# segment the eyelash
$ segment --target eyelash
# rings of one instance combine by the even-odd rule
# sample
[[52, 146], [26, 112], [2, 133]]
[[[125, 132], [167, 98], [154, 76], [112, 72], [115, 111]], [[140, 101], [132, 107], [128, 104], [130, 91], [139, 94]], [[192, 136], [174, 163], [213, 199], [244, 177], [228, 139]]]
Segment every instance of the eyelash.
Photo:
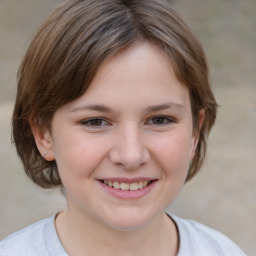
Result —
[[[110, 125], [108, 121], [107, 122], [104, 118], [98, 117], [94, 117], [96, 118], [87, 119], [80, 122], [80, 124], [90, 127], [97, 128], [101, 128], [103, 126]], [[97, 121], [95, 122], [99, 121], [101, 122], [100, 125], [94, 125], [91, 123]], [[103, 121], [106, 124], [102, 125]]]
[[162, 119], [163, 123], [159, 124], [160, 123], [156, 124], [152, 123], [152, 125], [158, 126], [162, 126], [166, 125], [177, 122], [172, 118], [165, 116], [154, 116], [150, 118], [149, 121], [146, 122], [149, 123], [151, 121], [158, 119]]
[[[81, 124], [91, 128], [98, 128], [98, 129], [103, 127], [104, 126], [112, 125], [110, 123], [103, 118], [101, 117], [96, 117], [94, 118], [83, 120], [79, 123]], [[163, 126], [168, 125], [172, 123], [173, 123], [177, 122], [172, 118], [166, 116], [162, 116], [158, 115], [160, 116], [154, 116], [149, 119], [146, 121], [146, 125], [149, 124], [149, 125], [158, 126]], [[162, 123], [155, 123], [153, 122], [158, 120], [157, 119], [162, 121]], [[97, 125], [97, 122], [101, 122], [99, 123]], [[95, 123], [92, 122], [96, 122], [96, 126]]]

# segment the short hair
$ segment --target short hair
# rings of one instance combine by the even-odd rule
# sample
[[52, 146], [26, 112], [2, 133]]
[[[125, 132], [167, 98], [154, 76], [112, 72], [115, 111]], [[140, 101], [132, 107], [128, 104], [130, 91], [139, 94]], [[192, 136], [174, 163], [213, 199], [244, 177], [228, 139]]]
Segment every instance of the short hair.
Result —
[[200, 109], [205, 109], [205, 118], [201, 128], [195, 155], [190, 165], [186, 181], [190, 180], [199, 170], [205, 158], [207, 146], [206, 139], [215, 121], [217, 105], [209, 83], [208, 65], [205, 54], [200, 43], [179, 15], [172, 7], [171, 1], [165, 0], [68, 0], [55, 9], [46, 20], [34, 37], [28, 49], [18, 72], [18, 84], [17, 95], [12, 119], [13, 129], [13, 140], [16, 146], [17, 152], [23, 163], [26, 174], [38, 185], [44, 188], [63, 187], [55, 161], [46, 161], [41, 155], [37, 148], [29, 122], [34, 119], [39, 120], [39, 124], [42, 128], [50, 129], [53, 116], [56, 110], [65, 104], [79, 97], [86, 91], [102, 63], [122, 49], [126, 48], [139, 41], [147, 41], [157, 46], [165, 52], [172, 62], [175, 74], [178, 80], [188, 88], [191, 104], [194, 128], [198, 129], [198, 114]]

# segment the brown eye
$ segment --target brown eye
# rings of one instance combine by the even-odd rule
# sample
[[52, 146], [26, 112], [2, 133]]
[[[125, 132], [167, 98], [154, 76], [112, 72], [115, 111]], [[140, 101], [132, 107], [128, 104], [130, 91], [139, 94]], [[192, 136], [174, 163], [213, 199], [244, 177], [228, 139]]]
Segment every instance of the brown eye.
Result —
[[171, 119], [171, 118], [163, 116], [154, 116], [156, 117], [152, 117], [148, 122], [148, 124], [157, 125], [167, 125], [174, 122], [175, 121]]
[[107, 123], [104, 119], [100, 118], [92, 118], [94, 119], [84, 120], [82, 121], [81, 124], [86, 126], [93, 127], [99, 127], [107, 125]]
[[164, 124], [165, 120], [165, 118], [163, 117], [154, 117], [156, 118], [152, 118], [152, 123], [155, 124]]
[[101, 126], [103, 122], [103, 120], [101, 119], [92, 119], [94, 120], [90, 120], [88, 123], [93, 126]]

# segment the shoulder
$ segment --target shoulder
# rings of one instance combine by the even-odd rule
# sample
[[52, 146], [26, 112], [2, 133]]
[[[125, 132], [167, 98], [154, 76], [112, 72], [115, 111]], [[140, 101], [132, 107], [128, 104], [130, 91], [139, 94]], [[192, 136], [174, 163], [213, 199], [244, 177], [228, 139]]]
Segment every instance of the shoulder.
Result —
[[180, 240], [180, 248], [178, 256], [193, 255], [200, 256], [198, 255], [207, 256], [230, 256], [228, 255], [237, 256], [246, 256], [237, 245], [227, 237], [221, 233], [215, 230], [195, 221], [182, 219], [170, 214], [168, 215], [173, 219], [177, 226], [179, 232]]
[[[0, 242], [0, 256], [41, 256], [45, 256], [50, 255], [48, 252], [48, 242], [46, 240], [53, 238], [55, 241], [57, 236], [54, 223], [54, 215], [52, 217], [39, 221], [25, 228], [10, 235]], [[49, 239], [44, 239], [47, 237]]]

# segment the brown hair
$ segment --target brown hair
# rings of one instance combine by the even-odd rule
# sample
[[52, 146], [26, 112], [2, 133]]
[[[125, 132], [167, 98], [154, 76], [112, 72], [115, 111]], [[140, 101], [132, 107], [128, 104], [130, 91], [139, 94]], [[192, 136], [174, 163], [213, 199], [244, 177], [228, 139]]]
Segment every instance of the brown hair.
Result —
[[189, 169], [187, 181], [191, 179], [199, 170], [206, 154], [206, 139], [215, 120], [217, 105], [209, 85], [208, 76], [208, 69], [205, 55], [201, 45], [178, 14], [172, 8], [169, 0], [158, 0], [69, 0], [56, 8], [46, 20], [35, 36], [30, 45], [18, 72], [18, 91], [13, 116], [13, 138], [18, 153], [23, 163], [27, 175], [38, 185], [45, 188], [50, 188], [62, 185], [55, 161], [48, 162], [41, 155], [36, 146], [29, 122], [33, 119], [39, 120], [39, 125], [45, 129], [50, 129], [52, 117], [58, 108], [82, 95], [90, 84], [101, 64], [107, 59], [122, 49], [140, 40], [146, 40], [160, 47], [171, 58], [176, 76], [189, 90], [191, 102], [194, 127], [198, 128], [198, 113], [200, 109], [205, 109], [205, 118], [201, 128], [199, 140], [195, 155]]

